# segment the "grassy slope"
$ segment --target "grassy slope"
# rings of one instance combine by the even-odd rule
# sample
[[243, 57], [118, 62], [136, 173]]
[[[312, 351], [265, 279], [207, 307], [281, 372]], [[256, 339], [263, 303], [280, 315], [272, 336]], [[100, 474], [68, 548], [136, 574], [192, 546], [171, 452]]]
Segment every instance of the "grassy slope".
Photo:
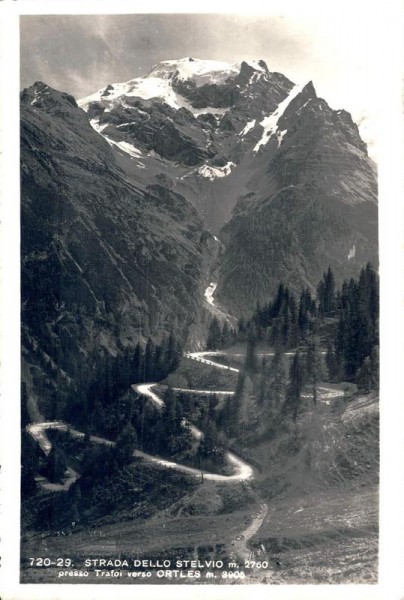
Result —
[[251, 451], [252, 457], [264, 466], [257, 486], [261, 496], [267, 499], [269, 510], [263, 525], [251, 541], [251, 545], [260, 555], [261, 560], [270, 555], [281, 563], [274, 577], [276, 581], [288, 583], [360, 583], [375, 582], [377, 577], [378, 537], [378, 479], [379, 449], [378, 426], [378, 398], [371, 396], [359, 398], [345, 407], [342, 413], [333, 414], [328, 407], [323, 407], [318, 415], [308, 414], [301, 421], [301, 429], [304, 433], [298, 452], [287, 453], [292, 434], [285, 435], [275, 443], [264, 444]]

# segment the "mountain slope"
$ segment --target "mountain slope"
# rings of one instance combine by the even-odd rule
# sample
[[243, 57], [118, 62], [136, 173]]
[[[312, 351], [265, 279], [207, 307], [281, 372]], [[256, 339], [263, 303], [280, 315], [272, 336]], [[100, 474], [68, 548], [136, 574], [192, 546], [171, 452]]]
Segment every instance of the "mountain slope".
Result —
[[22, 317], [24, 357], [28, 364], [22, 369], [29, 389], [44, 385], [45, 369], [59, 369], [66, 378], [76, 377], [89, 352], [103, 348], [114, 354], [119, 346], [133, 346], [137, 340], [152, 335], [158, 338], [171, 329], [183, 334], [198, 312], [202, 255], [206, 241], [201, 220], [192, 206], [180, 195], [157, 183], [147, 189], [126, 175], [117, 165], [109, 145], [91, 127], [86, 116], [71, 96], [56, 91], [39, 82], [21, 94], [22, 276]]
[[226, 243], [217, 295], [236, 315], [248, 311], [256, 302], [265, 302], [267, 297], [274, 292], [280, 280], [287, 282], [292, 288], [299, 289], [304, 285], [311, 286], [331, 264], [338, 280], [357, 274], [363, 264], [370, 260], [377, 266], [377, 186], [372, 164], [367, 155], [367, 151], [349, 114], [344, 111], [333, 111], [324, 100], [317, 98], [312, 83], [299, 90], [276, 120], [270, 117], [263, 121], [264, 134], [253, 150], [253, 158], [247, 157], [250, 178], [236, 205], [231, 219], [223, 228], [221, 236]]

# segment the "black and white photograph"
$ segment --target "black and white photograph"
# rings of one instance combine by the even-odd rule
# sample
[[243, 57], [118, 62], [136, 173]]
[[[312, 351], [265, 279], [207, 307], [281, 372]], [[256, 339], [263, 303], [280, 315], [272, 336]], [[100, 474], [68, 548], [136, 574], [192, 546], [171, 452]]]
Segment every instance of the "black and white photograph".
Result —
[[380, 268], [377, 109], [371, 35], [356, 16], [283, 14], [163, 12], [119, 14], [24, 14], [19, 17], [19, 171], [20, 251], [20, 420], [12, 435], [20, 436], [19, 582], [35, 590], [50, 584], [108, 586], [234, 586], [268, 586], [357, 584], [376, 587], [380, 582], [379, 282], [384, 270]]

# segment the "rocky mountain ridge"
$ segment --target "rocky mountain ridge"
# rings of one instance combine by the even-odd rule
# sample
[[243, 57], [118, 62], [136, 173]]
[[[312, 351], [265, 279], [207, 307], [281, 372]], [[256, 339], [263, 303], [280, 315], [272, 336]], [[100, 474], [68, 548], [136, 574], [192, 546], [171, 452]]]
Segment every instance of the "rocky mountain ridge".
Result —
[[326, 101], [317, 96], [313, 83], [295, 85], [282, 74], [270, 72], [264, 61], [231, 65], [220, 62], [185, 58], [174, 61], [165, 61], [154, 67], [148, 76], [109, 86], [78, 102], [88, 114], [93, 126], [112, 146], [123, 169], [148, 183], [161, 180], [169, 188], [178, 191], [194, 204], [203, 217], [207, 226], [224, 241], [226, 247], [220, 269], [217, 298], [236, 315], [250, 312], [257, 301], [264, 301], [282, 279], [293, 287], [312, 286], [330, 263], [339, 279], [356, 274], [368, 260], [377, 265], [377, 187], [375, 169], [356, 125], [347, 111], [331, 109]]

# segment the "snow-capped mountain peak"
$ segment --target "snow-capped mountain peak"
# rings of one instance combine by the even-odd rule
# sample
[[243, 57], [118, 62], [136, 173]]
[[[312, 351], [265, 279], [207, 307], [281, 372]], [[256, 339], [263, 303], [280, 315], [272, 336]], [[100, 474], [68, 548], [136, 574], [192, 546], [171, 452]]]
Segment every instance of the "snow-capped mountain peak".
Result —
[[[113, 83], [91, 95], [78, 101], [79, 106], [87, 111], [92, 102], [98, 102], [104, 105], [113, 105], [120, 102], [123, 97], [138, 97], [145, 100], [158, 99], [175, 109], [184, 108], [189, 110], [196, 116], [207, 112], [214, 113], [224, 112], [214, 107], [205, 107], [201, 109], [195, 109], [190, 101], [179, 92], [176, 84], [188, 83], [198, 89], [206, 85], [223, 85], [228, 80], [240, 74], [243, 63], [237, 63], [231, 64], [223, 61], [195, 59], [190, 57], [173, 60], [168, 60], [155, 64], [147, 76], [135, 78], [123, 83]], [[263, 60], [246, 62], [255, 71], [259, 73], [269, 72]]]
[[240, 64], [231, 64], [221, 61], [195, 59], [191, 57], [187, 57], [181, 59], [164, 61], [154, 66], [151, 71], [149, 77], [156, 77], [164, 79], [170, 79], [175, 76], [177, 79], [191, 81], [198, 87], [209, 83], [222, 84], [230, 77], [237, 75], [240, 70]]
[[[313, 179], [321, 190], [347, 205], [375, 201], [373, 174], [370, 170], [365, 146], [349, 114], [344, 111], [335, 111], [322, 99], [318, 97], [312, 82], [297, 86], [281, 73], [270, 72], [264, 61], [244, 61], [232, 64], [223, 61], [203, 60], [188, 57], [175, 60], [166, 60], [155, 65], [146, 76], [111, 85], [80, 101], [79, 105], [86, 111], [91, 125], [108, 143], [120, 166], [147, 184], [159, 182], [162, 178], [208, 215], [209, 226], [218, 231], [218, 220], [222, 223], [229, 219], [238, 195], [251, 199], [267, 189], [268, 173], [250, 175], [252, 169], [260, 169], [263, 163], [269, 164], [276, 175], [271, 183], [274, 188], [297, 190]], [[297, 168], [280, 170], [279, 164], [288, 158]], [[359, 185], [358, 175], [359, 171], [365, 173]], [[240, 200], [238, 211], [244, 208]]]

